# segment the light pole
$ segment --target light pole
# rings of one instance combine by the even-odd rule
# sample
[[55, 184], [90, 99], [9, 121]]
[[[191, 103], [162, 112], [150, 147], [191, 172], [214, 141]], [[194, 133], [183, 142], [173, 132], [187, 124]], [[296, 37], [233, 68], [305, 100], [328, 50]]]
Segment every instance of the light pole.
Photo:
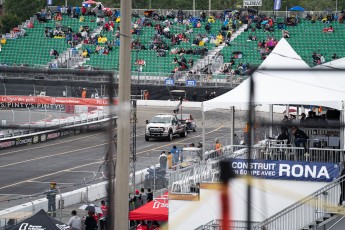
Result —
[[31, 122], [31, 112], [30, 108], [28, 108], [29, 114], [29, 130], [30, 132]]
[[11, 112], [12, 110], [12, 116], [13, 114], [12, 118], [13, 117], [12, 121], [14, 125], [14, 110], [12, 108]]
[[47, 107], [45, 105], [45, 126], [46, 128], [47, 116]]
[[211, 14], [211, 0], [209, 0], [209, 17]]
[[193, 15], [195, 18], [195, 0], [193, 0]]

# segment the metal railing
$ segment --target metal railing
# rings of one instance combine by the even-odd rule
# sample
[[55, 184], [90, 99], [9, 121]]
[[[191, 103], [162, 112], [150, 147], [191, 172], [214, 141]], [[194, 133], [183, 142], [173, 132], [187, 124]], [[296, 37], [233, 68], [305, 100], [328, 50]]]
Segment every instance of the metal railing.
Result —
[[[195, 229], [196, 230], [224, 230], [221, 225], [222, 220], [219, 219], [215, 219]], [[229, 227], [233, 230], [249, 229], [248, 228], [248, 222], [246, 221], [240, 221], [232, 220], [230, 221], [229, 222]], [[260, 222], [250, 222], [251, 224], [252, 227]], [[253, 227], [250, 229], [254, 229]]]
[[345, 177], [341, 177], [305, 198], [291, 205], [290, 206], [255, 226], [255, 230], [274, 230], [278, 229], [281, 230], [300, 229], [306, 226], [311, 225], [315, 225], [317, 220], [325, 216], [325, 214], [333, 213], [337, 213], [337, 208], [341, 192], [340, 185], [344, 183]]
[[[186, 85], [186, 80], [196, 80], [196, 86], [215, 87], [234, 87], [240, 84], [247, 76], [233, 76], [221, 74], [218, 75], [214, 74], [190, 74], [186, 72], [180, 75], [158, 72], [140, 72], [140, 77], [136, 71], [132, 71], [132, 83], [137, 84], [137, 83], [145, 85], [167, 85], [166, 81], [164, 81], [168, 79], [173, 80], [175, 85]], [[109, 77], [105, 76], [86, 76], [79, 76], [75, 75], [65, 74], [61, 70], [61, 74], [52, 74], [48, 75], [40, 74], [8, 74], [1, 73], [0, 78], [9, 79], [41, 80], [53, 81], [78, 82], [83, 82], [87, 81], [93, 83], [105, 83], [109, 82]], [[119, 75], [117, 73], [114, 77], [114, 83], [118, 83], [119, 79]], [[1, 68], [10, 68], [8, 67], [2, 66]], [[79, 70], [85, 72], [90, 70]], [[184, 79], [180, 77], [185, 76]]]

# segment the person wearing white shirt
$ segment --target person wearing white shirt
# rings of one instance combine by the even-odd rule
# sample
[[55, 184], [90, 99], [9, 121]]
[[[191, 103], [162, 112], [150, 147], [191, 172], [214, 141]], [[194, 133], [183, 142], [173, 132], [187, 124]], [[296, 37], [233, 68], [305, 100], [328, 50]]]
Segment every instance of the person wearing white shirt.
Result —
[[76, 229], [81, 230], [81, 220], [77, 215], [76, 209], [75, 211], [74, 209], [71, 213], [72, 216], [68, 222], [67, 225], [71, 227], [71, 228], [75, 228]]

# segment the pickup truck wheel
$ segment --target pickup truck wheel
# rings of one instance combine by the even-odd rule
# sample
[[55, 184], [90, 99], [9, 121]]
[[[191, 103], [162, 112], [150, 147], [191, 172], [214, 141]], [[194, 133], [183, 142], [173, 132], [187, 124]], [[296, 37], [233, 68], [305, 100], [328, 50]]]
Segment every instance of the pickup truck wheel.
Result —
[[196, 132], [196, 129], [194, 127], [193, 132]]
[[186, 137], [188, 132], [187, 133], [187, 129], [184, 129], [184, 132], [179, 135], [182, 137]]
[[150, 138], [147, 136], [145, 136], [145, 141], [149, 141]]
[[168, 141], [172, 141], [173, 140], [173, 136], [172, 131], [169, 131], [168, 137]]

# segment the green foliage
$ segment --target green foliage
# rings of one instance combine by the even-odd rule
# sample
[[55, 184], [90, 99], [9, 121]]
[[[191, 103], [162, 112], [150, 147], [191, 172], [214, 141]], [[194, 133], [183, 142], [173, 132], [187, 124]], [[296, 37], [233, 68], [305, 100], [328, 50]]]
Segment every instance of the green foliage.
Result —
[[16, 15], [10, 14], [4, 14], [0, 19], [0, 31], [1, 33], [5, 33], [8, 32], [19, 24], [20, 24], [21, 21], [20, 20]]

